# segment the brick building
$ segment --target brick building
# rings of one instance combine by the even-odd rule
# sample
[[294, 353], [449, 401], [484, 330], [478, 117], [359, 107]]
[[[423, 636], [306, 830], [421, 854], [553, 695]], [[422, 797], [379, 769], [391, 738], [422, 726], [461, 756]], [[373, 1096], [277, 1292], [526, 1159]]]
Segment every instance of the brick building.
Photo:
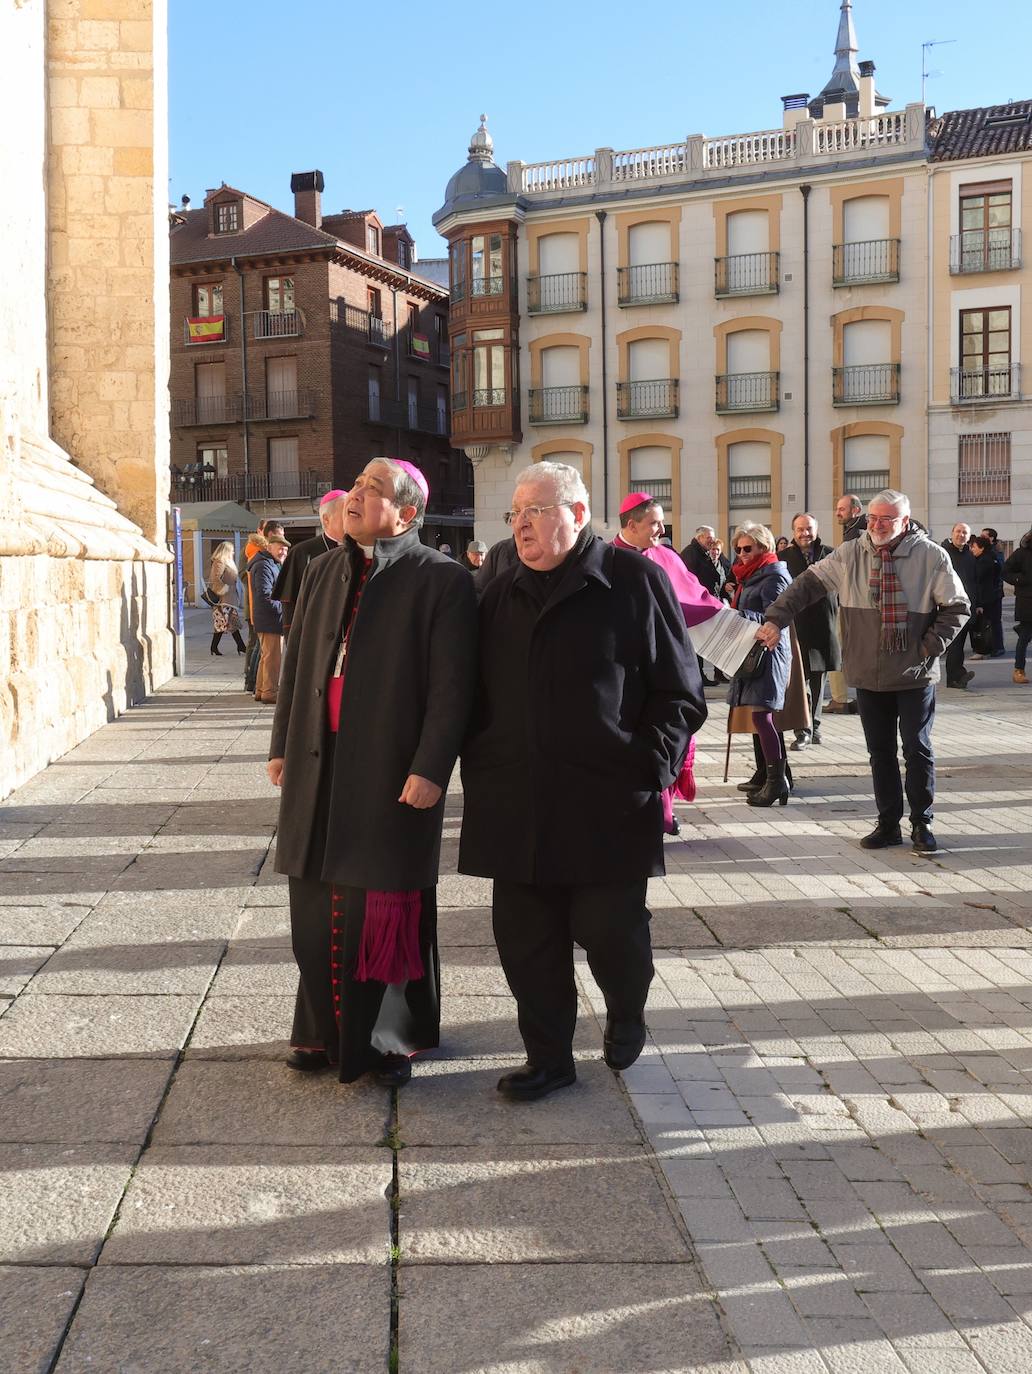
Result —
[[432, 491], [425, 538], [460, 548], [472, 529], [472, 474], [466, 457], [450, 447], [448, 405], [448, 291], [417, 271], [414, 241], [404, 225], [383, 225], [373, 210], [321, 215], [322, 174], [317, 171], [292, 176], [293, 216], [226, 184], [207, 193], [203, 209], [176, 211], [171, 224], [171, 440], [172, 498], [175, 503], [241, 502], [260, 516], [280, 515], [286, 524], [310, 532], [319, 495], [334, 486], [347, 486], [370, 457], [384, 453], [411, 460], [425, 471]]

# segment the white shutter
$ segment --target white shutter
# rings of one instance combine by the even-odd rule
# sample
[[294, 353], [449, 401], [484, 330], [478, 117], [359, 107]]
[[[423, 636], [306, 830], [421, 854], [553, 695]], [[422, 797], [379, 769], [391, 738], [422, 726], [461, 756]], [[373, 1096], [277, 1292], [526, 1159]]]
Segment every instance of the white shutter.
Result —
[[297, 415], [297, 363], [295, 357], [287, 358], [269, 358], [266, 363], [266, 379], [268, 415], [272, 418]]
[[859, 243], [889, 238], [889, 198], [885, 196], [866, 196], [846, 200], [843, 205], [843, 242], [848, 243]]
[[630, 228], [628, 249], [630, 266], [640, 266], [671, 261], [671, 235], [669, 223], [649, 222], [643, 224], [635, 225]]
[[771, 453], [769, 443], [758, 441], [743, 441], [728, 446], [729, 512], [732, 529], [738, 524], [748, 520], [770, 526], [771, 516]]
[[540, 275], [545, 276], [579, 271], [579, 237], [576, 233], [563, 232], [542, 236], [538, 242]]
[[195, 365], [195, 385], [196, 417], [197, 423], [217, 423], [226, 420], [225, 395], [225, 364], [221, 362], [206, 364]]
[[635, 381], [670, 378], [670, 344], [664, 339], [643, 339], [631, 343], [629, 347], [629, 381]]
[[289, 496], [297, 494], [299, 469], [298, 456], [298, 441], [296, 437], [282, 438], [269, 439], [270, 496]]
[[769, 235], [768, 212], [759, 210], [732, 212], [727, 218], [728, 257], [756, 253], [765, 253], [769, 251]]
[[770, 371], [770, 334], [764, 330], [741, 330], [727, 335], [727, 373], [732, 374], [754, 373]]
[[573, 346], [554, 346], [542, 350], [542, 387], [580, 386], [580, 350]]

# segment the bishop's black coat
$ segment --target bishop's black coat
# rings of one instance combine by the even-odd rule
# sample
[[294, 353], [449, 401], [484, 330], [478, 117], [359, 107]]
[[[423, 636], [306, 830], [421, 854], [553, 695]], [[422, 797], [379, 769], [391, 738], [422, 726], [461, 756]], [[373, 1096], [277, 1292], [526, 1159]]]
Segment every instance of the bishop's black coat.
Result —
[[288, 632], [293, 620], [294, 608], [297, 601], [303, 576], [312, 560], [338, 546], [331, 539], [321, 533], [291, 547], [281, 567], [273, 592], [274, 597], [279, 600], [283, 608], [284, 633]]
[[476, 601], [471, 578], [461, 565], [420, 543], [417, 530], [378, 543], [350, 637], [339, 730], [333, 755], [333, 780], [324, 855], [309, 855], [326, 733], [326, 685], [333, 669], [362, 556], [351, 540], [312, 561], [305, 575], [286, 648], [269, 755], [285, 758], [276, 859], [276, 871], [352, 887], [380, 890], [424, 889], [437, 883], [444, 799], [431, 809], [418, 810], [397, 801], [408, 774], [416, 774], [446, 788], [468, 720], [476, 669]]
[[547, 593], [522, 563], [492, 580], [480, 600], [480, 682], [470, 733], [461, 755], [464, 806], [459, 871], [520, 883], [575, 885], [627, 882], [663, 873], [661, 789], [673, 783], [692, 737], [707, 716], [698, 667], [672, 587], [662, 570], [644, 558], [593, 537]]

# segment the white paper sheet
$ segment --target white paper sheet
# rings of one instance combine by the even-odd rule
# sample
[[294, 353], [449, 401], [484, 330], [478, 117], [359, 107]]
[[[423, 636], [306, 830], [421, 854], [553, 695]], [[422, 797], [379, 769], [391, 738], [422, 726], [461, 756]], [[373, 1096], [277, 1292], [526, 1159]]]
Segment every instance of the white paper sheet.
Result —
[[756, 641], [756, 632], [760, 628], [759, 622], [748, 619], [730, 608], [721, 608], [710, 618], [698, 625], [689, 628], [688, 633], [697, 654], [728, 676], [733, 676]]

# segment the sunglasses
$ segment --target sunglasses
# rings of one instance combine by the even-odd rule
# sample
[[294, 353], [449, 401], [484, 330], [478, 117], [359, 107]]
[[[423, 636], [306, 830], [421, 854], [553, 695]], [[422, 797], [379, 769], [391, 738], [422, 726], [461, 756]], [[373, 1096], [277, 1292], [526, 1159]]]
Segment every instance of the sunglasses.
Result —
[[737, 553], [749, 553], [753, 551], [754, 547], [751, 543], [747, 545], [737, 545], [735, 551]]

